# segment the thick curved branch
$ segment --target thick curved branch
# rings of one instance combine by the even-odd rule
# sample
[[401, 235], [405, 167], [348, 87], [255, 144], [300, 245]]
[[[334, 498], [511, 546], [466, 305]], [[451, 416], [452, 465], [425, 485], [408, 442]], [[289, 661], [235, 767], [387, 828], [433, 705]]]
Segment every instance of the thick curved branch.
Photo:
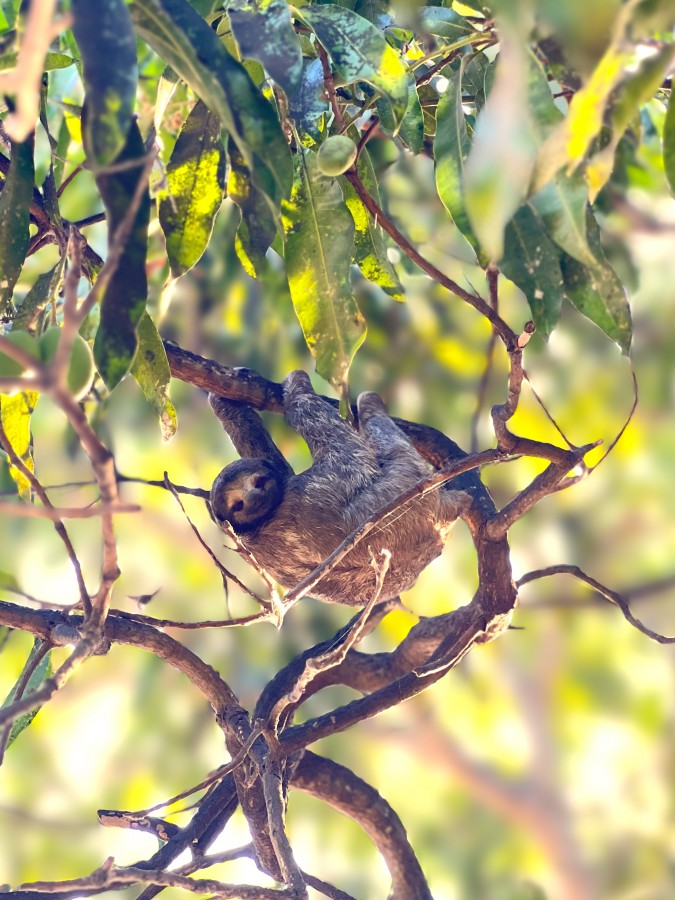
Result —
[[397, 814], [378, 792], [349, 769], [333, 761], [306, 750], [291, 777], [291, 787], [307, 793], [326, 803], [356, 821], [371, 839], [387, 865], [392, 881], [390, 900], [433, 900], [426, 879], [408, 839], [403, 825]]

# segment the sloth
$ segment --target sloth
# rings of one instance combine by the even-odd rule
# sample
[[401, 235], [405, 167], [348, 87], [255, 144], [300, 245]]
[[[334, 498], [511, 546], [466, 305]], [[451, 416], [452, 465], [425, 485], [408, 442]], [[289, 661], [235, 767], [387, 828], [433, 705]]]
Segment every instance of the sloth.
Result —
[[[362, 393], [357, 399], [358, 429], [342, 419], [337, 409], [315, 393], [307, 374], [298, 370], [287, 375], [283, 387], [285, 421], [306, 441], [314, 460], [310, 468], [297, 475], [273, 442], [259, 415], [247, 405], [211, 394], [208, 400], [241, 458], [219, 472], [209, 493], [213, 518], [225, 529], [228, 522], [246, 549], [284, 589], [291, 589], [324, 561], [353, 531], [377, 515], [378, 511], [431, 472], [432, 468], [418, 453], [408, 438], [389, 416], [380, 397], [373, 392]], [[470, 501], [467, 494], [445, 486], [412, 500], [379, 523], [308, 593], [323, 601], [362, 607], [374, 596], [377, 574], [372, 562], [384, 548], [392, 553], [379, 598], [388, 600], [411, 587], [426, 566], [441, 553], [449, 529]]]

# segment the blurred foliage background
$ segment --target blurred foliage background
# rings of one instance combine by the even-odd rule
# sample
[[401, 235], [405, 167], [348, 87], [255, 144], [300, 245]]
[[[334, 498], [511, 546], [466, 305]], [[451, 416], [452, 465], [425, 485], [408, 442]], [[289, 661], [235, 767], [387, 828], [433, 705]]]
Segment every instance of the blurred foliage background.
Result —
[[[611, 605], [598, 602], [580, 585], [562, 577], [524, 587], [511, 632], [470, 654], [457, 669], [416, 700], [317, 746], [374, 785], [401, 815], [435, 897], [451, 900], [518, 900], [563, 896], [667, 900], [675, 895], [674, 729], [675, 715], [674, 651], [634, 631]], [[0, 776], [0, 882], [73, 878], [112, 856], [122, 865], [150, 854], [157, 842], [150, 836], [97, 825], [96, 808], [141, 809], [182, 791], [224, 761], [222, 738], [206, 705], [185, 679], [151, 656], [118, 645], [105, 657], [95, 658], [42, 711], [8, 751]], [[664, 107], [655, 99], [642, 110], [640, 149], [625, 168], [625, 201], [607, 205], [601, 220], [608, 256], [629, 289], [634, 325], [632, 363], [639, 385], [639, 405], [618, 446], [587, 481], [547, 499], [514, 527], [511, 536], [515, 575], [556, 563], [573, 563], [620, 592], [636, 589], [635, 612], [655, 630], [672, 635], [675, 543], [675, 202], [667, 189], [660, 152]], [[123, 498], [142, 505], [142, 513], [117, 519], [122, 576], [115, 587], [114, 607], [137, 609], [137, 598], [156, 593], [146, 610], [159, 617], [198, 620], [248, 612], [252, 606], [233, 589], [226, 602], [219, 576], [170, 494], [141, 482], [168, 474], [174, 483], [205, 488], [234, 453], [200, 392], [188, 385], [172, 385], [180, 428], [171, 443], [162, 443], [156, 420], [134, 381], [128, 377], [93, 413], [124, 477]], [[484, 370], [490, 328], [475, 312], [440, 290], [394, 249], [390, 252], [408, 299], [399, 304], [355, 273], [355, 290], [369, 330], [350, 372], [351, 390], [378, 390], [393, 414], [440, 428], [467, 449], [492, 445], [489, 405], [504, 399], [507, 367], [499, 350], [474, 424]], [[169, 283], [162, 235], [151, 225], [150, 308], [163, 336], [209, 358], [255, 369], [277, 382], [292, 368], [313, 369], [275, 254], [264, 277], [256, 282], [245, 273], [233, 248], [239, 213], [225, 200], [206, 254], [186, 276]], [[569, 306], [547, 344], [536, 334], [524, 353], [530, 384], [572, 442], [613, 441], [632, 405], [631, 364], [595, 326]], [[172, 632], [222, 673], [247, 707], [274, 672], [307, 645], [328, 636], [350, 616], [347, 610], [305, 600], [289, 613], [279, 633], [268, 623], [241, 630]], [[390, 212], [424, 254], [451, 277], [482, 289], [482, 275], [435, 193], [433, 163], [382, 143], [382, 171]], [[371, 844], [355, 825], [304, 795], [290, 796], [290, 832], [301, 866], [318, 869], [359, 898], [383, 897], [389, 880]], [[69, 603], [77, 593], [72, 569], [47, 520], [0, 519], [0, 571], [13, 571], [22, 591], [52, 604]], [[393, 648], [418, 616], [437, 614], [469, 602], [476, 585], [475, 560], [468, 531], [460, 523], [441, 556], [403, 599], [411, 612], [394, 612], [367, 642], [367, 649]], [[56, 503], [74, 506], [94, 497], [88, 468], [60, 411], [42, 397], [33, 418], [36, 467]], [[543, 4], [584, 60], [598, 57], [588, 16], [609, 17], [617, 5], [608, 2]], [[482, 473], [499, 505], [536, 474], [536, 462], [524, 459]], [[516, 432], [555, 442], [556, 432], [527, 385], [513, 426]], [[64, 215], [75, 221], [100, 211], [90, 174], [83, 172], [61, 198]], [[4, 635], [0, 696], [6, 695], [21, 671], [32, 642], [29, 635]], [[69, 528], [90, 589], [97, 583], [101, 550], [86, 519]], [[142, 52], [140, 117], [151, 114], [162, 64], [146, 49]], [[276, 416], [266, 418], [281, 449], [297, 469], [309, 464], [308, 450]], [[161, 136], [165, 162], [192, 96], [179, 90], [168, 107]], [[502, 278], [500, 313], [518, 329], [531, 315], [520, 291]], [[223, 544], [201, 501], [187, 497], [186, 510], [213, 548]], [[47, 247], [32, 257], [17, 288], [26, 293], [37, 276], [55, 264], [55, 249]], [[54, 89], [75, 105], [83, 99], [75, 70], [53, 73]], [[253, 881], [252, 864], [241, 861], [216, 874]], [[86, 229], [93, 247], [104, 253], [106, 232], [102, 223]], [[336, 695], [313, 697], [302, 715], [328, 710]], [[243, 819], [237, 814], [228, 843], [247, 843]], [[251, 582], [254, 576], [234, 559], [226, 563]], [[3, 462], [0, 489], [13, 490]], [[75, 139], [68, 164], [78, 162]]]

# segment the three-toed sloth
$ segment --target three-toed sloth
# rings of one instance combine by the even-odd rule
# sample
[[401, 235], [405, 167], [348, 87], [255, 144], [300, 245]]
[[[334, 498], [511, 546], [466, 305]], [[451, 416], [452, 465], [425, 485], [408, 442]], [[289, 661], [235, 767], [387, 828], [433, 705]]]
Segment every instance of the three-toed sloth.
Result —
[[[307, 442], [313, 458], [312, 467], [296, 475], [270, 437], [259, 415], [247, 405], [210, 394], [211, 405], [242, 459], [223, 468], [211, 487], [210, 500], [216, 522], [228, 522], [261, 566], [285, 589], [291, 589], [326, 559], [346, 537], [432, 471], [402, 430], [392, 421], [378, 395], [369, 391], [357, 397], [358, 429], [344, 421], [337, 410], [314, 392], [306, 372], [294, 371], [284, 381], [284, 414], [287, 423]], [[320, 600], [358, 606], [366, 604], [375, 591], [377, 574], [371, 562], [383, 548], [390, 551], [391, 558], [379, 599], [386, 600], [411, 587], [424, 568], [440, 554], [449, 529], [469, 502], [468, 495], [445, 486], [414, 498], [376, 525], [309, 593]]]

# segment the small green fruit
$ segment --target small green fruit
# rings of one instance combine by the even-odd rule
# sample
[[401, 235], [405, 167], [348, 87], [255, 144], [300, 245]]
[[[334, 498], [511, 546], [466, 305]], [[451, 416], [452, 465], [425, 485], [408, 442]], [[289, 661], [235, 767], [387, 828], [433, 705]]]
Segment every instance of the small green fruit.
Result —
[[348, 137], [344, 135], [335, 135], [327, 138], [320, 148], [317, 155], [317, 161], [319, 169], [325, 176], [336, 176], [342, 174], [350, 168], [356, 160], [357, 148], [354, 142]]
[[[95, 369], [92, 351], [87, 343], [78, 333], [73, 343], [67, 381], [69, 389], [76, 400], [80, 400], [89, 392], [95, 375]], [[40, 356], [44, 362], [49, 362], [54, 358], [61, 335], [61, 327], [52, 325], [41, 337], [39, 342]]]
[[[39, 359], [40, 355], [38, 343], [36, 339], [25, 331], [12, 331], [4, 336], [8, 341]], [[24, 367], [7, 355], [0, 354], [0, 377], [16, 377], [21, 375], [24, 371]]]

